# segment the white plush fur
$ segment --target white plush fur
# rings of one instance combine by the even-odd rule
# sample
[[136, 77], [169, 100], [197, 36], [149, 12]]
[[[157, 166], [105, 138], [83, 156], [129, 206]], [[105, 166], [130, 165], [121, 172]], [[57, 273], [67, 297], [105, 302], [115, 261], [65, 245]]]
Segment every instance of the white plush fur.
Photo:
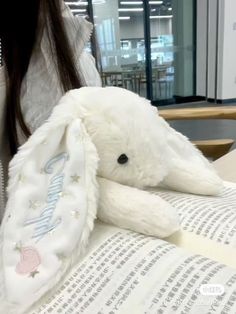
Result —
[[[178, 218], [173, 209], [158, 197], [142, 191], [146, 187], [154, 187], [163, 186], [179, 191], [207, 195], [216, 195], [222, 189], [222, 183], [212, 166], [203, 156], [199, 150], [193, 146], [187, 138], [173, 129], [159, 116], [155, 107], [151, 106], [149, 101], [127, 90], [115, 87], [107, 87], [105, 88], [86, 88], [70, 91], [65, 97], [67, 104], [73, 103], [79, 116], [83, 121], [86, 129], [96, 147], [100, 159], [98, 171], [98, 176], [106, 179], [106, 181], [100, 181], [100, 201], [98, 211], [98, 217], [103, 221], [146, 234], [150, 234], [161, 238], [170, 235], [178, 229]], [[129, 158], [128, 163], [121, 165], [116, 161], [121, 154], [126, 154]]]
[[[169, 187], [183, 192], [196, 193], [206, 195], [213, 195], [218, 193], [222, 187], [222, 183], [212, 166], [196, 147], [184, 136], [173, 129], [159, 116], [155, 107], [151, 106], [149, 101], [127, 90], [115, 87], [108, 87], [104, 88], [83, 88], [69, 92], [77, 101], [81, 111], [83, 122], [91, 138], [97, 149], [100, 160], [98, 175], [105, 178], [124, 184], [141, 188], [148, 186], [158, 186], [161, 182]], [[129, 162], [124, 165], [118, 165], [117, 158], [124, 152], [129, 158]]]
[[99, 219], [105, 222], [114, 224], [122, 228], [130, 229], [134, 231], [141, 232], [147, 235], [158, 235], [162, 237], [169, 236], [170, 232], [174, 232], [179, 229], [177, 212], [167, 202], [158, 196], [142, 190], [120, 184], [110, 180], [99, 178], [99, 184], [100, 198], [98, 214]]
[[[145, 188], [163, 186], [180, 191], [206, 195], [215, 195], [221, 191], [222, 183], [210, 164], [186, 137], [172, 129], [163, 119], [159, 117], [156, 108], [152, 107], [149, 101], [129, 91], [115, 87], [99, 88], [84, 87], [80, 89], [68, 92], [61, 100], [48, 121], [40, 128], [36, 132], [22, 148], [11, 164], [10, 175], [9, 193], [13, 192], [22, 166], [35, 148], [54, 132], [66, 127], [73, 121], [78, 118], [84, 123], [84, 140], [87, 158], [86, 169], [87, 176], [88, 210], [89, 216], [81, 239], [71, 260], [67, 260], [61, 271], [56, 278], [45, 287], [45, 291], [54, 286], [69, 266], [85, 248], [98, 209], [97, 216], [105, 222], [146, 234], [163, 238], [173, 233], [179, 229], [178, 215], [175, 210], [165, 201], [156, 195], [144, 190]], [[117, 160], [121, 154], [126, 154], [129, 159], [126, 164], [119, 164]], [[97, 173], [98, 185], [95, 178], [97, 166], [97, 154], [99, 158], [99, 163]], [[10, 213], [10, 203], [6, 215]], [[99, 198], [99, 203], [97, 209], [97, 198]]]

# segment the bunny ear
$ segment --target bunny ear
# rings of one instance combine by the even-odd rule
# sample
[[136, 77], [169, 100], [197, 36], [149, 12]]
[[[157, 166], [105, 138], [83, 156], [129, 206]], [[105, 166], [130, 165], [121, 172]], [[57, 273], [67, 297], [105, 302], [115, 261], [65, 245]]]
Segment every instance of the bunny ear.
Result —
[[10, 304], [20, 305], [27, 308], [57, 283], [84, 249], [96, 215], [97, 190], [96, 181], [96, 174], [98, 158], [96, 150], [79, 118], [73, 118], [65, 113], [65, 117], [62, 116], [62, 109], [60, 108], [61, 115], [57, 114], [52, 115], [51, 119], [36, 131], [16, 155], [10, 165], [10, 178], [8, 192], [9, 198], [1, 232], [3, 272], [4, 272], [6, 297]]
[[167, 154], [168, 158], [167, 161], [169, 170], [168, 175], [164, 178], [163, 183], [165, 186], [178, 191], [197, 194], [210, 195], [218, 194], [222, 188], [222, 181], [219, 177], [211, 164], [202, 154], [186, 137], [169, 126], [162, 118], [158, 117], [160, 125], [165, 129]]

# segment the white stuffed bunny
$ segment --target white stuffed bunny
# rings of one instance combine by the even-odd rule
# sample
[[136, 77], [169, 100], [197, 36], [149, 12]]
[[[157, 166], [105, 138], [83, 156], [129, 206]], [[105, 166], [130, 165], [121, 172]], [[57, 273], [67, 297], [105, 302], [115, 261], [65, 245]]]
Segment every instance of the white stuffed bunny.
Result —
[[[77, 94], [82, 119], [88, 133], [96, 147], [100, 161], [98, 170], [99, 190], [100, 200], [98, 208], [98, 216], [102, 221], [143, 233], [160, 237], [165, 237], [178, 230], [178, 219], [174, 209], [165, 201], [156, 195], [143, 190], [148, 187], [164, 186], [179, 191], [207, 195], [216, 195], [221, 189], [222, 183], [211, 165], [186, 137], [172, 129], [162, 118], [158, 116], [157, 109], [151, 105], [149, 101], [129, 91], [115, 87], [89, 89], [85, 87], [79, 91], [71, 91], [66, 97], [71, 97], [71, 102], [76, 102]], [[79, 101], [80, 96], [83, 100]]]
[[210, 164], [194, 146], [182, 135], [171, 128], [158, 114], [156, 108], [152, 107], [149, 101], [129, 91], [115, 87], [99, 88], [84, 87], [78, 90], [72, 90], [63, 97], [47, 122], [38, 129], [21, 148], [11, 163], [8, 192], [9, 198], [1, 230], [2, 256], [1, 260], [4, 280], [6, 306], [19, 305], [25, 309], [42, 296], [59, 281], [73, 263], [77, 261], [81, 252], [85, 248], [96, 216], [105, 222], [146, 234], [163, 238], [179, 230], [178, 213], [164, 200], [144, 189], [161, 186], [180, 191], [206, 195], [216, 195], [221, 189], [222, 183]]

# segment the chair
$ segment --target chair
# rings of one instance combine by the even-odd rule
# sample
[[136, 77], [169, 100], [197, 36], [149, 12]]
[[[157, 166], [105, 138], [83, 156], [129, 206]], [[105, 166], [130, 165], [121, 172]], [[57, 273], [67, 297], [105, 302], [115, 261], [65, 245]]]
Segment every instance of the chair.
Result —
[[122, 87], [126, 88], [127, 89], [134, 90], [135, 83], [135, 79], [132, 71], [124, 71], [126, 72], [122, 72]]
[[[137, 73], [136, 78], [138, 86], [138, 90], [137, 90], [139, 94], [141, 93], [141, 89], [142, 85], [146, 85], [147, 84], [147, 80], [146, 73], [145, 71], [140, 71], [138, 72]], [[155, 75], [152, 75], [152, 83], [155, 83]]]
[[101, 72], [102, 84], [104, 86], [122, 86], [122, 72], [120, 71], [107, 71], [102, 73]]
[[[168, 109], [159, 109], [159, 115], [166, 120], [185, 120], [208, 119], [225, 119], [236, 120], [236, 106], [221, 106], [217, 107], [212, 107], [190, 108]], [[202, 152], [206, 157], [215, 160], [228, 153], [235, 141], [234, 139], [217, 139], [213, 140], [209, 140], [193, 141], [193, 142]], [[235, 131], [236, 134], [236, 128]]]
[[[155, 82], [154, 89], [156, 97], [160, 98], [164, 98], [162, 96], [163, 93], [161, 92], [164, 92], [164, 96], [166, 100], [167, 99], [170, 97], [171, 97], [171, 87], [173, 83], [174, 79], [174, 73], [170, 72], [171, 67], [166, 67], [161, 66], [163, 67], [158, 67], [153, 69], [154, 79], [155, 77]], [[157, 89], [158, 87], [159, 94], [157, 94]]]

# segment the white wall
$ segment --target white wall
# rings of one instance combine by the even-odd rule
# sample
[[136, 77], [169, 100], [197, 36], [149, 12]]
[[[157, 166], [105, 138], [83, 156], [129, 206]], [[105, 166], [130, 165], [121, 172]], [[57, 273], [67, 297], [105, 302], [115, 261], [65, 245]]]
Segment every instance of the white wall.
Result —
[[172, 4], [173, 10], [173, 25], [174, 45], [176, 49], [174, 64], [175, 69], [174, 94], [176, 96], [185, 97], [193, 95], [194, 81], [193, 82], [194, 71], [193, 52], [192, 48], [193, 42], [193, 31], [192, 27], [193, 23], [193, 1], [177, 0], [173, 0]]
[[120, 55], [115, 53], [116, 51], [120, 51], [121, 47], [120, 42], [120, 32], [118, 8], [118, 0], [110, 0], [103, 4], [93, 4], [93, 10], [95, 18], [95, 23], [97, 30], [97, 35], [98, 45], [102, 46], [105, 42], [109, 41], [113, 49], [113, 52], [107, 51], [107, 55], [102, 54], [101, 58], [101, 62], [104, 68], [109, 68], [110, 71], [116, 70], [121, 67], [122, 60]]
[[[219, 0], [219, 18], [218, 29], [219, 33], [218, 42], [218, 50], [216, 40], [217, 18], [217, 0], [209, 0], [209, 21], [207, 21], [206, 13], [207, 11], [207, 0], [197, 0], [197, 80], [197, 95], [215, 99], [215, 95], [218, 100], [224, 100], [236, 98], [236, 0]], [[207, 22], [209, 27], [208, 40], [208, 60], [207, 57], [207, 48], [206, 44], [207, 34]], [[207, 82], [206, 80], [206, 72], [208, 72]], [[216, 66], [216, 57], [218, 61]], [[216, 74], [217, 67], [218, 69]]]
[[224, 37], [222, 42], [223, 46], [222, 72], [221, 85], [222, 87], [220, 97], [221, 95], [221, 99], [229, 99], [236, 98], [236, 0], [224, 0], [224, 20], [222, 21], [224, 30]]
[[196, 59], [197, 64], [197, 68], [196, 72], [197, 78], [197, 91], [196, 91], [198, 96], [205, 96], [206, 94], [206, 53], [207, 45], [206, 47], [207, 35], [207, 1], [205, 0], [198, 0], [197, 3], [197, 44], [196, 49], [197, 61]]
[[217, 0], [210, 0], [209, 3], [209, 19], [208, 50], [208, 98], [210, 98], [214, 99], [215, 97], [215, 91], [216, 91], [215, 87], [216, 67], [216, 37], [217, 29], [216, 25], [217, 11]]
[[[120, 31], [121, 39], [138, 38], [143, 38], [144, 36], [144, 27], [142, 18], [138, 17], [131, 17], [131, 19], [129, 20], [120, 21]], [[151, 37], [156, 37], [159, 35], [167, 35], [172, 34], [172, 24], [171, 19], [159, 19], [157, 20], [151, 20]]]
[[144, 28], [142, 18], [131, 17], [131, 19], [129, 20], [120, 20], [120, 33], [121, 39], [128, 39], [133, 38], [131, 39], [139, 38], [143, 38], [144, 36]]
[[[209, 15], [207, 18], [207, 5], [208, 0], [198, 0], [197, 3], [197, 95], [206, 97], [214, 99], [216, 90], [215, 88], [216, 68], [216, 37], [217, 29], [216, 25], [217, 17], [217, 0], [209, 0]], [[207, 30], [208, 32], [208, 44], [207, 41]]]

